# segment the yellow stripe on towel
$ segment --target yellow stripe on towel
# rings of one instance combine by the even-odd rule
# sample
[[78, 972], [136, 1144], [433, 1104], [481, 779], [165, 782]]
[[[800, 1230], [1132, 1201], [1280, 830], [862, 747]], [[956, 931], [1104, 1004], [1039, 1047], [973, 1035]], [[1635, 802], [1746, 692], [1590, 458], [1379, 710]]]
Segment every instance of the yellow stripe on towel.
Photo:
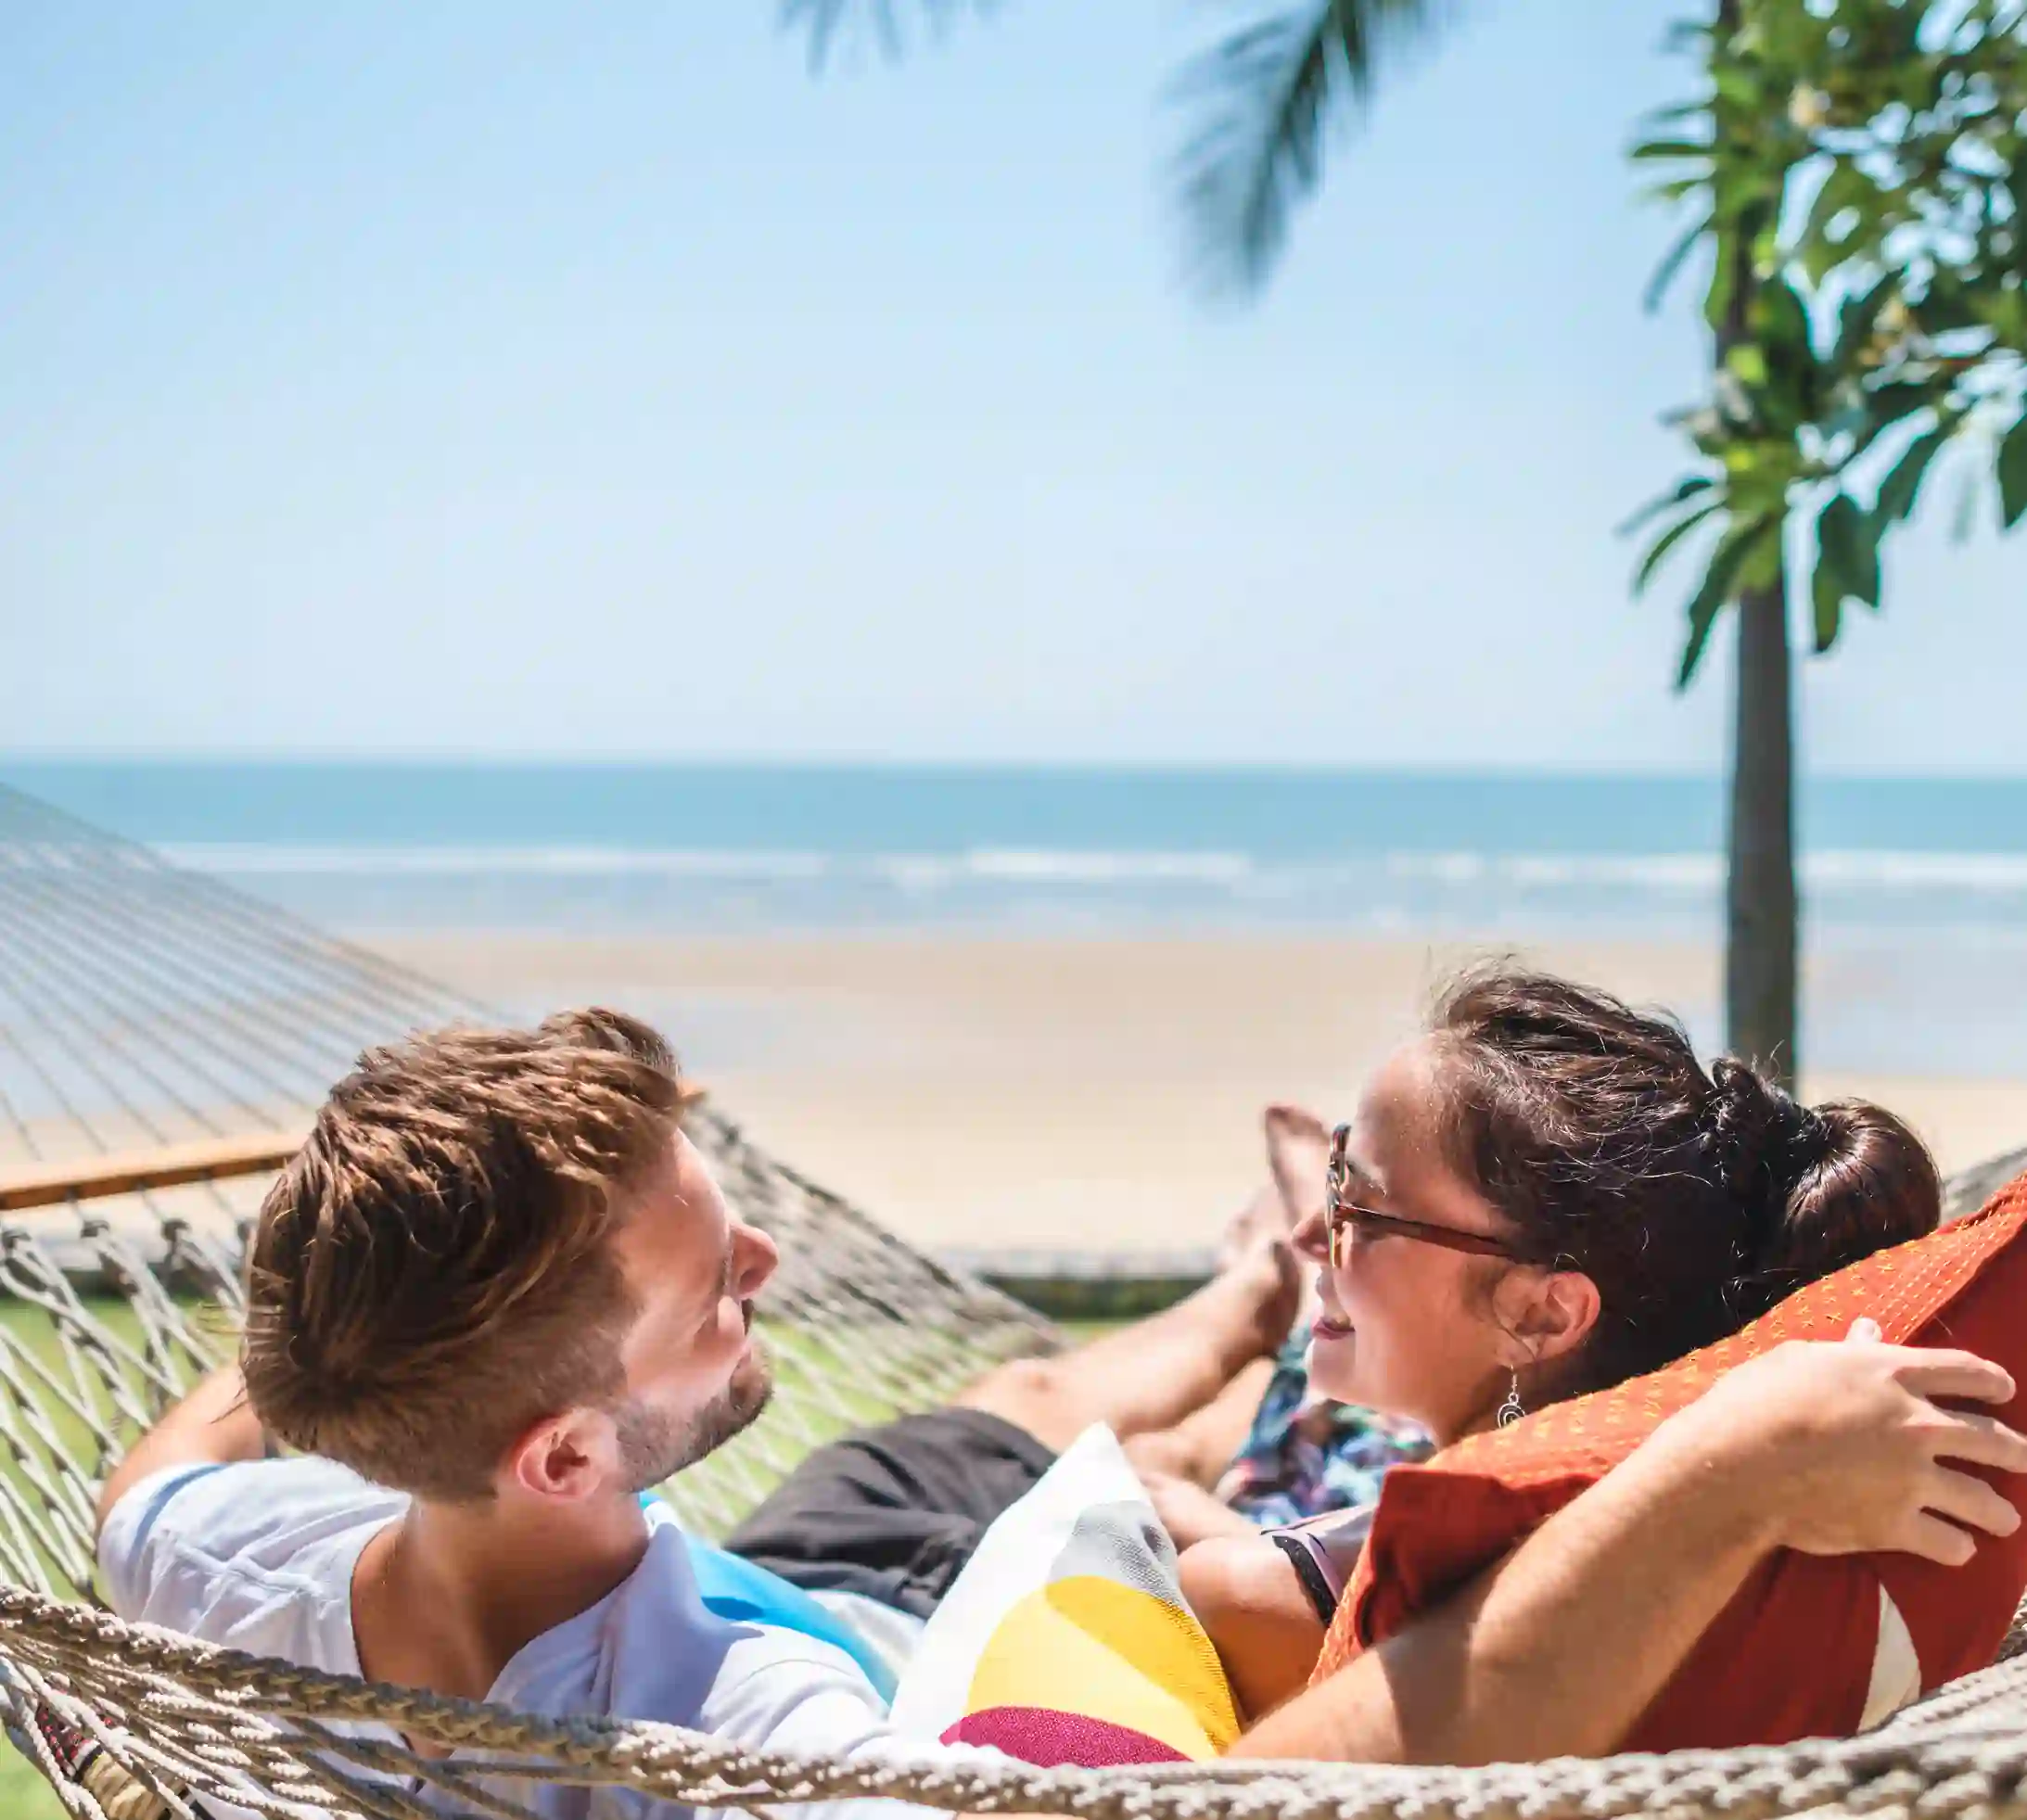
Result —
[[1090, 1575], [1060, 1579], [1020, 1599], [999, 1623], [977, 1660], [966, 1703], [971, 1713], [1003, 1707], [1053, 1708], [1064, 1704], [1064, 1689], [1077, 1689], [1076, 1710], [1143, 1733], [1194, 1761], [1216, 1756], [1235, 1740], [1241, 1728], [1222, 1668], [1205, 1633], [1188, 1611], [1134, 1587]]

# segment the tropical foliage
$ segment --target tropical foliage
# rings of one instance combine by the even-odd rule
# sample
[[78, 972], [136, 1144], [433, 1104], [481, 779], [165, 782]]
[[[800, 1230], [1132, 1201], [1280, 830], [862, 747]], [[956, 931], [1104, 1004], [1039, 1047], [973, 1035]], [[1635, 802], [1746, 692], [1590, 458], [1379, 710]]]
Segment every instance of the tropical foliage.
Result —
[[1427, 47], [1456, 8], [1445, 0], [1312, 0], [1290, 10], [1251, 11], [1185, 66], [1176, 85], [1178, 98], [1194, 120], [1178, 163], [1192, 270], [1213, 290], [1256, 291], [1268, 277], [1284, 246], [1294, 210], [1320, 184], [1332, 130], [1360, 121], [1384, 83], [1415, 53]]
[[1634, 155], [1663, 171], [1655, 193], [1695, 212], [1657, 279], [1657, 293], [1697, 248], [1708, 253], [1704, 312], [1723, 345], [1709, 398], [1679, 417], [1695, 466], [1648, 515], [1659, 529], [1638, 570], [1640, 586], [1701, 530], [1707, 554], [1689, 599], [1681, 680], [1694, 673], [1719, 614], [1747, 588], [1777, 579], [1792, 557], [1806, 579], [1815, 649], [1835, 644], [1848, 606], [1880, 607], [1883, 544], [1912, 515], [1942, 457], [1958, 454], [1961, 521], [1985, 490], [1995, 491], [1999, 521], [2009, 528], [2027, 511], [2027, 5], [1932, 0], [1743, 0], [1736, 22], [1681, 27], [1709, 77], [1706, 94], [1654, 122]]
[[[1177, 163], [1192, 268], [1211, 289], [1256, 291], [1268, 280], [1285, 243], [1293, 213], [1320, 183], [1332, 131], [1357, 121], [1409, 55], [1432, 44], [1458, 8], [1457, 0], [1303, 0], [1294, 6], [1236, 0], [1220, 7], [1230, 21], [1206, 48], [1185, 64], [1173, 87], [1192, 123]], [[1001, 0], [778, 0], [783, 28], [806, 39], [812, 66], [822, 68], [848, 32], [869, 37], [886, 55], [898, 56], [922, 31], [938, 36], [963, 15], [991, 13]]]

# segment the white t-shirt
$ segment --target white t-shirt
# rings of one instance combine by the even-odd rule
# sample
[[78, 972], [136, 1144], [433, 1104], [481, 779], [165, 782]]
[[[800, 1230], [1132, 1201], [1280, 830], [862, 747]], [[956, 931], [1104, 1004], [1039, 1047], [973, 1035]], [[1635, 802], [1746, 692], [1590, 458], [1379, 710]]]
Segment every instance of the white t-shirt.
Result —
[[[666, 1722], [746, 1746], [839, 1758], [923, 1756], [922, 1745], [902, 1745], [889, 1726], [885, 1705], [860, 1668], [834, 1646], [796, 1632], [724, 1620], [700, 1601], [682, 1534], [665, 1507], [649, 1508], [649, 1549], [630, 1577], [595, 1604], [529, 1642], [505, 1665], [487, 1699], [541, 1715], [596, 1715]], [[295, 1459], [171, 1469], [131, 1487], [110, 1512], [98, 1543], [99, 1559], [110, 1602], [121, 1616], [334, 1674], [360, 1674], [351, 1603], [354, 1568], [369, 1538], [402, 1515], [409, 1501], [325, 1460]], [[675, 1820], [692, 1812], [620, 1788], [546, 1787], [504, 1780], [493, 1787], [548, 1820]], [[869, 1820], [875, 1813], [917, 1814], [892, 1803], [844, 1802], [795, 1808], [810, 1820]], [[355, 1725], [332, 1729], [393, 1738], [387, 1726]]]

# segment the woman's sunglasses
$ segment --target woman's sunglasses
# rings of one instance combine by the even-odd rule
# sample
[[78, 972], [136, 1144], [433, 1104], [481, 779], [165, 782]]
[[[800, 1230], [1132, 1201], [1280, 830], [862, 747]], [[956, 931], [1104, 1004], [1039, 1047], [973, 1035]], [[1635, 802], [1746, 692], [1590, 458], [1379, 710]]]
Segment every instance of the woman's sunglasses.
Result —
[[1350, 1126], [1339, 1125], [1333, 1134], [1328, 1171], [1324, 1215], [1332, 1268], [1344, 1269], [1354, 1239], [1405, 1238], [1467, 1254], [1513, 1259], [1516, 1255], [1505, 1241], [1484, 1234], [1389, 1215], [1358, 1205], [1345, 1197], [1352, 1177], [1346, 1149]]

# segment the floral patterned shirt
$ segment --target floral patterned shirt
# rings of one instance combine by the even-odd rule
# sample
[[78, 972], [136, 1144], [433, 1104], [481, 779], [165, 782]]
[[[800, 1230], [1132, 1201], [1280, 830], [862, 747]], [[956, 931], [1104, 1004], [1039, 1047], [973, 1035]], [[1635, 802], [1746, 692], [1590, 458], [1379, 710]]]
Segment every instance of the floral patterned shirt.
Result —
[[1357, 1406], [1310, 1397], [1305, 1337], [1294, 1337], [1283, 1347], [1247, 1439], [1217, 1489], [1224, 1501], [1264, 1528], [1292, 1524], [1324, 1513], [1370, 1505], [1378, 1498], [1382, 1478], [1393, 1465], [1426, 1459], [1434, 1450], [1427, 1436], [1413, 1424]]

